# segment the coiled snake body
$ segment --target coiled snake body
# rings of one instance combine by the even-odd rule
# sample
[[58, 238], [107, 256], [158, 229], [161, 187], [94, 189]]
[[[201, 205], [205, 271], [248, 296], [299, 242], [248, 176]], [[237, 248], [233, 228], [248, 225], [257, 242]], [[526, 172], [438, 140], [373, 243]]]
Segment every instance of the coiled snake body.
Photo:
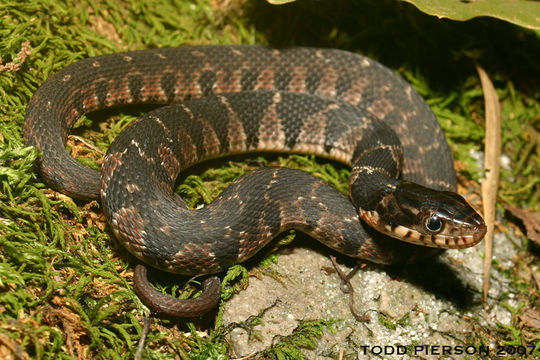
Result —
[[[279, 233], [292, 228], [302, 231], [344, 254], [380, 263], [410, 260], [425, 249], [392, 239], [388, 236], [424, 246], [444, 248], [472, 246], [481, 240], [485, 232], [484, 220], [454, 191], [456, 183], [451, 154], [435, 117], [422, 99], [406, 82], [375, 61], [352, 53], [329, 49], [293, 48], [279, 51], [257, 46], [204, 46], [149, 50], [101, 56], [74, 63], [50, 77], [38, 90], [28, 106], [25, 125], [25, 142], [42, 150], [40, 169], [44, 178], [56, 189], [82, 199], [101, 198], [112, 229], [129, 251], [146, 263], [167, 271], [183, 274], [206, 274], [219, 272], [231, 265], [246, 260]], [[237, 180], [210, 205], [200, 210], [189, 210], [172, 189], [179, 172], [195, 163], [219, 156], [256, 151], [270, 151], [308, 153], [337, 160], [351, 166], [350, 200], [320, 180], [298, 170], [275, 168], [258, 170]], [[67, 134], [74, 121], [85, 113], [119, 105], [149, 103], [167, 104], [183, 101], [190, 98], [203, 98], [158, 109], [137, 120], [117, 138], [108, 151], [101, 174], [79, 164], [64, 149]], [[189, 301], [179, 301], [158, 293], [147, 284], [145, 267], [136, 267], [135, 287], [144, 300], [161, 311], [180, 316], [194, 315], [214, 306], [219, 296], [219, 282], [208, 280], [202, 297]]]

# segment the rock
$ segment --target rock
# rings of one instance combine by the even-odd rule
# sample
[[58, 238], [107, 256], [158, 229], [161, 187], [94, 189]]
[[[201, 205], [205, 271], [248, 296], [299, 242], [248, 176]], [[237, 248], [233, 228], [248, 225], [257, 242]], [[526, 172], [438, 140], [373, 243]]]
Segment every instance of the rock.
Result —
[[[425, 352], [415, 355], [427, 358], [440, 358], [428, 352], [433, 349], [435, 354], [441, 349], [436, 346], [462, 346], [470, 337], [472, 329], [470, 318], [475, 317], [485, 323], [510, 321], [502, 314], [508, 314], [507, 310], [495, 303], [485, 319], [481, 304], [482, 270], [482, 246], [463, 250], [449, 250], [437, 259], [423, 264], [407, 265], [402, 270], [368, 264], [350, 280], [355, 290], [355, 310], [360, 315], [366, 315], [371, 319], [366, 322], [355, 320], [349, 308], [349, 297], [340, 290], [341, 280], [335, 272], [330, 271], [332, 264], [328, 256], [331, 252], [293, 244], [288, 252], [278, 254], [279, 263], [271, 265], [276, 276], [264, 276], [260, 279], [251, 277], [248, 288], [235, 296], [227, 303], [223, 316], [223, 325], [242, 322], [254, 315], [261, 314], [262, 324], [256, 325], [250, 335], [246, 329], [237, 328], [227, 335], [236, 357], [247, 356], [271, 347], [282, 337], [290, 336], [302, 321], [319, 320], [334, 320], [333, 331], [327, 330], [317, 342], [316, 349], [302, 349], [307, 359], [327, 359], [339, 357], [340, 352], [354, 358], [368, 356], [383, 356], [385, 351], [395, 351], [414, 344], [426, 345]], [[515, 252], [510, 241], [497, 237], [496, 242], [504, 242], [495, 251], [495, 255], [501, 263], [508, 263]], [[490, 295], [496, 298], [504, 289], [500, 286], [494, 286]], [[340, 265], [345, 272], [350, 271], [350, 267]], [[337, 260], [348, 261], [344, 256]]]

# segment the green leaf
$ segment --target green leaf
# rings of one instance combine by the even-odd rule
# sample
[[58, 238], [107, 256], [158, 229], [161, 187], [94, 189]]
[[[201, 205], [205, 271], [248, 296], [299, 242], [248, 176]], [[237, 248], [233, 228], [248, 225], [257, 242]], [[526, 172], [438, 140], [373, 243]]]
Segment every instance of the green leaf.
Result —
[[271, 4], [276, 5], [280, 5], [288, 3], [295, 1], [296, 0], [268, 0], [266, 1], [270, 3]]
[[540, 2], [527, 0], [404, 0], [414, 5], [420, 10], [428, 14], [436, 16], [440, 18], [448, 18], [454, 20], [463, 21], [482, 16], [489, 16], [504, 20], [524, 27], [530, 29], [540, 30]]
[[[522, 0], [400, 0], [411, 3], [421, 11], [440, 18], [447, 18], [459, 21], [465, 21], [476, 17], [485, 16], [493, 17], [513, 23], [529, 29], [540, 30], [540, 1]], [[296, 0], [265, 0], [269, 3], [275, 5], [283, 5]]]

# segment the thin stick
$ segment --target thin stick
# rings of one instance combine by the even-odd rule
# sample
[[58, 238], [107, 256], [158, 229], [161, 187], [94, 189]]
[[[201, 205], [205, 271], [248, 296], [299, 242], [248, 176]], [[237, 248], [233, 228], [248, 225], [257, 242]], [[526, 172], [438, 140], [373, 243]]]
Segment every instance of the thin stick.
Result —
[[483, 304], [485, 310], [487, 305], [487, 299], [490, 283], [490, 274], [492, 255], [493, 238], [495, 225], [495, 215], [497, 194], [499, 183], [499, 178], [501, 146], [500, 107], [498, 97], [492, 82], [483, 68], [476, 64], [476, 68], [480, 78], [484, 94], [486, 122], [485, 151], [484, 165], [486, 172], [486, 177], [482, 183], [482, 190], [484, 217], [487, 228], [487, 233], [485, 239], [485, 252], [484, 265], [483, 288]]

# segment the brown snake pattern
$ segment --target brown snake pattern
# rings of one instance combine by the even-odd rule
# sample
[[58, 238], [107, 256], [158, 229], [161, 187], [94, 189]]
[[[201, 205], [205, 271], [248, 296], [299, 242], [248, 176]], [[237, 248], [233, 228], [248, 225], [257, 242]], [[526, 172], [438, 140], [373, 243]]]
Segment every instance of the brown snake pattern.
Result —
[[[134, 255], [155, 267], [182, 274], [214, 273], [250, 257], [279, 232], [294, 228], [307, 233], [344, 254], [382, 263], [411, 259], [426, 251], [422, 248], [396, 241], [365, 228], [358, 216], [382, 233], [432, 247], [463, 247], [475, 245], [485, 234], [483, 222], [461, 197], [449, 192], [455, 190], [455, 177], [451, 155], [441, 130], [428, 106], [408, 84], [389, 70], [371, 59], [339, 50], [300, 48], [277, 50], [254, 46], [207, 46], [151, 50], [101, 56], [72, 64], [49, 78], [35, 94], [28, 107], [25, 125], [25, 140], [43, 152], [39, 167], [45, 179], [58, 190], [83, 199], [94, 199], [100, 194], [113, 231]], [[238, 180], [209, 206], [195, 212], [187, 210], [183, 201], [170, 190], [179, 172], [194, 163], [213, 157], [253, 151], [278, 151], [310, 153], [340, 161], [352, 166], [351, 197], [356, 207], [344, 196], [313, 177], [298, 171], [280, 168], [254, 172]], [[153, 103], [167, 104], [199, 97], [208, 99], [156, 110], [133, 124], [111, 145], [101, 175], [74, 161], [63, 149], [70, 126], [80, 115], [99, 109], [128, 104]], [[146, 286], [145, 270], [136, 270], [136, 288], [145, 300], [163, 311], [170, 309]], [[184, 316], [198, 313], [189, 309], [168, 312]]]

